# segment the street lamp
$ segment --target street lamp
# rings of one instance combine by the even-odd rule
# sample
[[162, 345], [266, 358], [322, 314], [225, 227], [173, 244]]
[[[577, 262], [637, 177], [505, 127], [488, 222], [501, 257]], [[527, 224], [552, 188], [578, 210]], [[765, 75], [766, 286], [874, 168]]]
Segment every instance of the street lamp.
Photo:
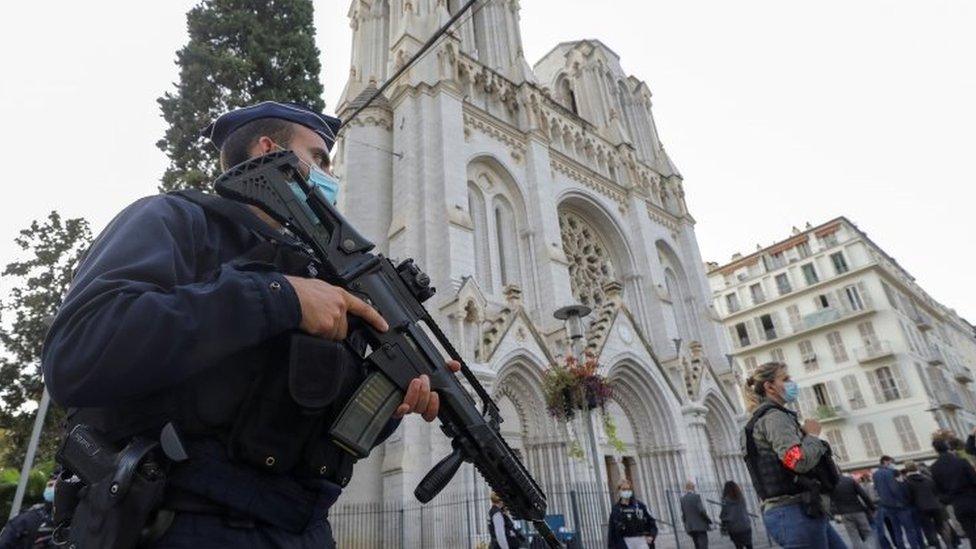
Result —
[[[573, 304], [561, 308], [554, 312], [554, 318], [564, 321], [566, 330], [571, 342], [571, 352], [578, 361], [583, 362], [583, 355], [585, 335], [582, 319], [592, 312], [591, 308], [581, 304]], [[585, 413], [585, 425], [590, 444], [590, 450], [596, 486], [600, 484], [600, 459], [593, 425], [592, 410], [587, 405]], [[601, 511], [605, 516], [605, 511], [603, 498], [599, 498]]]
[[582, 360], [582, 349], [577, 349], [584, 336], [583, 318], [587, 316], [592, 312], [591, 308], [581, 304], [574, 304], [560, 308], [554, 312], [554, 317], [564, 322], [567, 333], [571, 341], [571, 350], [574, 356], [578, 360]]

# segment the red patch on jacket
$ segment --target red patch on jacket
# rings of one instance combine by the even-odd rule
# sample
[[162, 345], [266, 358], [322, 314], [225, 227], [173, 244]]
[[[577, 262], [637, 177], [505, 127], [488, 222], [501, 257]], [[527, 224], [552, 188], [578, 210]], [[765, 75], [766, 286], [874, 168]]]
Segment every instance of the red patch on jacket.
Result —
[[782, 459], [783, 464], [790, 470], [795, 470], [796, 464], [802, 459], [803, 455], [800, 445], [795, 445], [788, 450], [784, 455]]

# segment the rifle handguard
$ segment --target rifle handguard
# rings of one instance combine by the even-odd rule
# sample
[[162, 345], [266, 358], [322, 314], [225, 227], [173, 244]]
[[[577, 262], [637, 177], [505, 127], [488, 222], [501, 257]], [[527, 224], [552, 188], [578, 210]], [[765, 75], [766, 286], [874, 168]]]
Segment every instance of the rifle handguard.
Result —
[[415, 489], [414, 494], [418, 501], [425, 504], [432, 500], [448, 484], [464, 461], [464, 456], [463, 451], [459, 448], [455, 448], [453, 451], [434, 466], [421, 481]]

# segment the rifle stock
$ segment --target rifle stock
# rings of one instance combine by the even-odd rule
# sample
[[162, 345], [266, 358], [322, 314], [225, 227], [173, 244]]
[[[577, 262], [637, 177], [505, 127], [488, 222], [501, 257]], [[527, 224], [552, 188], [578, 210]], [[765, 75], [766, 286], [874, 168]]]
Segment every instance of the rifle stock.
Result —
[[[544, 521], [546, 506], [545, 494], [498, 431], [502, 419], [495, 403], [421, 303], [435, 294], [429, 279], [410, 259], [397, 265], [381, 255], [371, 253], [373, 244], [357, 232], [316, 187], [309, 185], [301, 173], [297, 157], [290, 151], [271, 153], [245, 162], [226, 171], [214, 184], [219, 195], [258, 207], [293, 232], [310, 249], [320, 264], [320, 276], [373, 305], [391, 327], [383, 334], [362, 323], [355, 323], [355, 329], [363, 330], [372, 352], [365, 358], [372, 372], [344, 409], [329, 433], [341, 447], [360, 458], [368, 455], [381, 429], [400, 402], [411, 380], [425, 373], [440, 397], [439, 419], [442, 431], [451, 439], [453, 451], [430, 471], [415, 490], [415, 495], [423, 504], [434, 498], [447, 484], [464, 461], [472, 463], [517, 518], [531, 521], [550, 547], [562, 547]], [[481, 402], [481, 408], [446, 365], [437, 345], [462, 366], [460, 372]]]

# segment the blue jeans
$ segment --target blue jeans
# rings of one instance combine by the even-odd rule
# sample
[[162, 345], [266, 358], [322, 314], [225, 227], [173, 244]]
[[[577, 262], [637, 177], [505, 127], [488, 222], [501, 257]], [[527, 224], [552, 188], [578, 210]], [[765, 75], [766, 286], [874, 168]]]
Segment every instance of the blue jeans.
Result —
[[900, 549], [904, 548], [904, 538], [907, 534], [908, 545], [913, 549], [919, 549], [924, 546], [922, 542], [919, 530], [916, 525], [911, 508], [899, 508], [879, 506], [875, 518], [875, 530], [880, 546], [885, 549], [892, 545], [887, 542], [885, 520], [889, 522], [891, 526], [892, 541], [895, 548]]
[[794, 504], [769, 509], [763, 513], [763, 521], [770, 536], [777, 544], [785, 549], [847, 549], [847, 545], [834, 529], [826, 516], [818, 518], [811, 518], [804, 513], [800, 504]]

